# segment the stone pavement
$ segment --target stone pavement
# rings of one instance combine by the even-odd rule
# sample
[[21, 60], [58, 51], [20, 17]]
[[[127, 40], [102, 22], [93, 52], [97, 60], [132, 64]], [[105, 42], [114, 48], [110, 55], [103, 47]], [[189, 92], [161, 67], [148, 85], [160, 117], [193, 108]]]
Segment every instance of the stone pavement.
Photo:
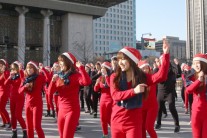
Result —
[[[183, 105], [181, 101], [180, 94], [179, 90], [178, 93], [178, 100], [176, 101], [176, 105], [179, 115], [180, 124], [181, 128], [180, 132], [176, 134], [172, 131], [174, 131], [174, 125], [172, 117], [169, 111], [169, 109], [167, 118], [163, 118], [162, 121], [162, 128], [159, 130], [157, 132], [159, 138], [175, 138], [173, 137], [180, 138], [191, 138], [192, 136], [192, 132], [191, 128], [189, 124], [189, 114], [184, 114], [184, 110]], [[84, 113], [82, 110], [81, 115], [80, 122], [81, 130], [80, 130], [75, 134], [75, 138], [101, 138], [102, 134], [102, 132], [100, 124], [100, 120], [99, 116], [95, 120], [91, 115]], [[42, 124], [43, 129], [45, 133], [45, 137], [48, 138], [59, 138], [59, 135], [57, 130], [57, 126], [54, 119], [50, 118], [43, 117]], [[0, 138], [9, 138], [11, 134], [11, 131], [7, 131], [3, 129], [0, 129]], [[18, 124], [18, 136], [22, 138], [22, 133], [20, 128]], [[44, 105], [44, 113], [46, 110], [46, 105]], [[168, 104], [166, 102], [166, 104], [167, 110], [168, 108]], [[9, 109], [8, 103], [7, 105], [7, 109]], [[0, 120], [0, 124], [2, 124], [1, 118]], [[37, 138], [36, 134], [34, 138]]]

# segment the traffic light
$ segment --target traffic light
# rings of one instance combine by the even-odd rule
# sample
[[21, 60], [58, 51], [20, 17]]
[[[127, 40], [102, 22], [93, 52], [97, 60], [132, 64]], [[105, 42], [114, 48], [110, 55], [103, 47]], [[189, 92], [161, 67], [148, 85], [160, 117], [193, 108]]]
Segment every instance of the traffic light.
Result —
[[9, 37], [8, 36], [4, 36], [3, 39], [3, 43], [5, 44], [9, 44]]

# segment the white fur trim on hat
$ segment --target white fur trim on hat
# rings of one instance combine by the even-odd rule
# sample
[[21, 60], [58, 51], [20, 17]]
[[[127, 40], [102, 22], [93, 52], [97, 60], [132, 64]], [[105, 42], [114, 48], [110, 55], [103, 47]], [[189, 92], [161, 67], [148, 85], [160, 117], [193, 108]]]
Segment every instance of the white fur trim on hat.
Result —
[[31, 62], [26, 63], [29, 64], [33, 64], [31, 65], [35, 66], [36, 69], [38, 69], [38, 66], [34, 63], [30, 61]]
[[111, 70], [111, 67], [106, 65], [107, 64], [103, 64], [100, 66], [103, 66], [110, 70]]
[[124, 48], [119, 51], [122, 52], [128, 56], [130, 58], [137, 64], [139, 60], [129, 51], [126, 49]]
[[74, 65], [74, 62], [70, 55], [68, 54], [70, 53], [65, 52], [61, 55], [65, 55]]
[[193, 61], [198, 60], [198, 61], [202, 61], [206, 63], [207, 63], [207, 59], [200, 57], [197, 57], [193, 58]]
[[5, 66], [7, 64], [6, 60], [2, 59], [0, 59], [0, 60], [4, 62]]
[[142, 65], [138, 68], [142, 68], [146, 66], [151, 66], [147, 63], [146, 63]]

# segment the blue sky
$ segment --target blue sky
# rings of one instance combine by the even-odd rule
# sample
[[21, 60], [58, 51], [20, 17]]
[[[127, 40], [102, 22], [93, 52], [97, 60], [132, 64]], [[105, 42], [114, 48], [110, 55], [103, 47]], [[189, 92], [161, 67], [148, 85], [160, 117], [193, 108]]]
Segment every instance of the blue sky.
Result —
[[[180, 37], [180, 40], [186, 40], [187, 36], [186, 27], [187, 26], [186, 21], [186, 0], [136, 0], [136, 36], [137, 40], [141, 39], [142, 34], [146, 33], [150, 33], [153, 35], [150, 37], [156, 38], [156, 40], [160, 40], [163, 36], [167, 35], [168, 36], [173, 36]], [[149, 37], [146, 34], [145, 37]]]

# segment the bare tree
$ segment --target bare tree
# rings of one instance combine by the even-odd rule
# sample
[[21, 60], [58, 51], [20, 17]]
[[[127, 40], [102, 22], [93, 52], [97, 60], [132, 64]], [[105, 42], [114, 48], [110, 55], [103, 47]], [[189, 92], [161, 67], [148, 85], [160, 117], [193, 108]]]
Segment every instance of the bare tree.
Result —
[[78, 59], [79, 60], [83, 62], [84, 63], [92, 62], [94, 57], [93, 54], [94, 56], [93, 52], [94, 54], [93, 44], [91, 40], [90, 43], [87, 39], [87, 38], [86, 34], [84, 34], [80, 32], [76, 32], [74, 35], [72, 44], [73, 46], [73, 53]]

